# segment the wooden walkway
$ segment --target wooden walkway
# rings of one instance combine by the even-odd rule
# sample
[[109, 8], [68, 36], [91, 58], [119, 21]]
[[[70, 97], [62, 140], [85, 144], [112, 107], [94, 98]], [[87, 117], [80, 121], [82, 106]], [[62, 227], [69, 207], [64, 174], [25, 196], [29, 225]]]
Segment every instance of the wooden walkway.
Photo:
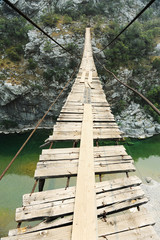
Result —
[[[81, 65], [77, 77], [70, 93], [62, 109], [54, 129], [53, 134], [45, 141], [47, 142], [72, 140], [76, 142], [80, 140], [80, 147], [49, 149], [42, 150], [35, 173], [35, 179], [43, 183], [45, 179], [49, 178], [68, 177], [77, 176], [77, 182], [75, 187], [70, 187], [32, 193], [23, 196], [23, 206], [16, 210], [16, 222], [40, 220], [43, 221], [36, 226], [15, 229], [9, 231], [9, 236], [1, 240], [27, 240], [44, 239], [48, 240], [52, 239], [57, 240], [101, 240], [105, 239], [110, 240], [156, 240], [160, 239], [155, 232], [152, 226], [155, 222], [142, 206], [148, 201], [140, 187], [141, 181], [137, 176], [129, 176], [129, 172], [135, 171], [132, 158], [126, 152], [124, 147], [120, 145], [106, 146], [98, 146], [98, 139], [113, 139], [118, 140], [121, 138], [121, 134], [115, 122], [98, 77], [92, 54], [90, 35], [90, 30], [88, 27], [86, 31], [84, 52]], [[101, 174], [110, 174], [114, 174], [113, 180], [95, 182], [95, 174], [99, 174], [101, 179]], [[124, 176], [119, 178], [118, 172]], [[97, 144], [94, 146], [95, 140]]]

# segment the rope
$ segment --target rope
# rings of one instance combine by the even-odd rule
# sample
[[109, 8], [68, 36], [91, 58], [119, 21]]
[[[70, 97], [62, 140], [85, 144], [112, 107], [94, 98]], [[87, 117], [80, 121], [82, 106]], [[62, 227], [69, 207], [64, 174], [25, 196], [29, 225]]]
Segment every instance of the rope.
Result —
[[[7, 0], [2, 0], [13, 9], [24, 18], [29, 22], [35, 27], [39, 30], [45, 35], [49, 38], [60, 47], [65, 51], [67, 52], [72, 56], [74, 56], [71, 52], [64, 47], [54, 39], [47, 33], [34, 22], [28, 17], [23, 13], [9, 1]], [[76, 54], [76, 58], [78, 57]]]
[[96, 53], [97, 54], [103, 51], [108, 47], [119, 38], [120, 35], [126, 31], [129, 27], [130, 26], [144, 13], [142, 12], [144, 12], [157, 0], [151, 0], [137, 15], [136, 16], [122, 31], [110, 42], [106, 45], [103, 49]]
[[10, 167], [15, 160], [21, 152], [30, 139], [37, 129], [44, 119], [51, 109], [55, 104], [64, 91], [65, 89], [73, 78], [80, 64], [78, 64], [78, 65], [75, 69], [73, 73], [68, 81], [65, 85], [63, 89], [60, 92], [53, 103], [50, 106], [47, 111], [44, 115], [38, 122], [36, 126], [31, 133], [27, 139], [23, 144], [16, 154], [6, 168], [3, 172], [0, 177], [0, 179], [1, 181], [3, 177]]
[[116, 80], [121, 83], [121, 84], [129, 89], [138, 95], [146, 102], [147, 102], [148, 106], [149, 104], [155, 112], [160, 115], [160, 113], [159, 109], [155, 107], [151, 101], [150, 101], [143, 95], [135, 89], [124, 83], [116, 77], [114, 73], [110, 71], [98, 60], [96, 56], [95, 57], [96, 59], [99, 63], [105, 70], [107, 72], [113, 75]]

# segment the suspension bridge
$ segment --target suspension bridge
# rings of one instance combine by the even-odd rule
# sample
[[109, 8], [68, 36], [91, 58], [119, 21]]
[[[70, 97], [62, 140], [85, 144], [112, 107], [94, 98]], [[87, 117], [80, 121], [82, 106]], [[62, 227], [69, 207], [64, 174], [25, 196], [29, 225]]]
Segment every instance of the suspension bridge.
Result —
[[[15, 220], [19, 223], [17, 229], [10, 230], [7, 238], [6, 236], [1, 240], [33, 240], [37, 239], [72, 240], [125, 240], [160, 239], [152, 227], [155, 223], [150, 215], [143, 206], [148, 201], [144, 193], [141, 188], [141, 181], [137, 176], [128, 174], [135, 171], [132, 158], [127, 153], [123, 145], [103, 146], [99, 146], [99, 140], [106, 139], [111, 139], [117, 142], [123, 137], [115, 121], [98, 77], [92, 53], [90, 28], [86, 28], [85, 43], [82, 61], [76, 78], [69, 95], [61, 111], [53, 130], [53, 134], [46, 139], [46, 143], [50, 143], [50, 148], [42, 150], [35, 172], [35, 176], [36, 183], [39, 182], [39, 192], [35, 192], [23, 195], [23, 206], [16, 209]], [[43, 191], [43, 187], [47, 178], [58, 178], [60, 177], [67, 177], [67, 184], [66, 188]], [[55, 141], [66, 141], [69, 140], [74, 140], [73, 148], [59, 148], [53, 149], [51, 144]], [[42, 221], [34, 227], [20, 227], [22, 222], [40, 220]], [[69, 179], [74, 176], [77, 176], [76, 186], [69, 188]], [[102, 174], [108, 176], [112, 174], [112, 178], [106, 181], [102, 181]], [[95, 175], [99, 175], [99, 182], [97, 179]], [[80, 146], [76, 147], [79, 140]]]

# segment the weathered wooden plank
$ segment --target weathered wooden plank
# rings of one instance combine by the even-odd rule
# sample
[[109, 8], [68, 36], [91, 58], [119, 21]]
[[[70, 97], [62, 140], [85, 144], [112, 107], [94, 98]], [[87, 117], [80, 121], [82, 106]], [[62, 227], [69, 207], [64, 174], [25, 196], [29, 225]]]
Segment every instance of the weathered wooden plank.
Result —
[[[49, 202], [53, 202], [63, 200], [70, 199], [75, 197], [75, 187], [69, 187], [68, 189], [64, 188], [52, 190], [50, 190], [42, 192], [38, 192], [31, 194], [33, 195], [27, 194], [23, 195], [23, 206], [34, 205]], [[142, 183], [140, 179], [136, 176], [132, 176], [128, 178], [126, 178], [116, 179], [108, 181], [100, 182], [96, 183], [96, 192], [97, 194], [106, 192], [120, 189], [127, 188], [140, 185]]]
[[[54, 128], [58, 129], [60, 128], [61, 130], [61, 128], [65, 130], [68, 129], [80, 130], [81, 128], [81, 124], [83, 123], [79, 122], [73, 122], [75, 123], [67, 122], [57, 122], [55, 126], [54, 124]], [[114, 122], [95, 122], [93, 123], [93, 127], [94, 129], [103, 128], [103, 129], [110, 128], [114, 128], [118, 129], [118, 128], [117, 124], [113, 121]]]
[[[74, 124], [68, 124], [62, 123], [58, 125], [54, 125], [54, 132], [63, 131], [77, 131], [81, 132], [81, 124], [75, 126]], [[100, 126], [95, 126], [93, 129], [94, 132], [101, 132], [99, 131], [108, 132], [110, 129], [110, 131], [114, 130], [113, 131], [115, 130], [117, 132], [119, 131], [120, 132], [117, 126], [115, 125], [111, 126], [113, 125], [108, 125], [108, 127]]]
[[2, 240], [35, 240], [39, 239], [39, 240], [43, 239], [48, 240], [54, 239], [59, 240], [69, 240], [71, 235], [71, 226], [66, 226], [61, 229], [61, 232], [59, 228], [57, 228], [49, 230], [40, 231], [27, 234], [20, 235], [11, 237], [2, 238]]
[[144, 197], [138, 197], [140, 198], [130, 199], [131, 200], [115, 203], [113, 205], [107, 206], [97, 209], [97, 215], [100, 216], [107, 216], [114, 213], [120, 212], [126, 210], [127, 210], [134, 207], [141, 206], [142, 204], [146, 204], [148, 201], [148, 199]]
[[[140, 187], [136, 186], [131, 189], [125, 188], [127, 189], [119, 189], [115, 191], [111, 191], [103, 193], [98, 194], [96, 195], [97, 209], [98, 207], [97, 214], [99, 215], [104, 214], [105, 211], [108, 214], [112, 212], [115, 212], [119, 210], [129, 208], [140, 204], [140, 200], [142, 200], [142, 203], [146, 202], [146, 199], [144, 199], [144, 193]], [[60, 201], [52, 202], [41, 204], [39, 204], [28, 206], [24, 208], [17, 208], [16, 211], [16, 221], [23, 221], [42, 219], [45, 217], [56, 217], [63, 216], [68, 214], [72, 214], [74, 209], [74, 199], [72, 198], [73, 199], [68, 199]]]
[[[54, 132], [53, 135], [49, 136], [49, 138], [45, 141], [52, 141], [69, 140], [80, 140], [81, 134], [81, 132], [75, 131], [71, 131], [69, 132], [65, 131], [61, 131], [59, 132]], [[98, 129], [96, 130], [99, 130], [93, 133], [93, 138], [96, 139], [120, 139], [121, 137], [121, 132], [117, 131], [114, 127], [113, 131], [110, 131], [110, 129], [107, 133], [107, 129], [103, 134], [103, 131]]]
[[[40, 155], [39, 161], [42, 162], [40, 161], [47, 162], [45, 161], [50, 162], [57, 161], [62, 163], [60, 164], [65, 164], [65, 162], [78, 162], [78, 158], [79, 154], [75, 154], [69, 155], [71, 154], [66, 155], [64, 154], [63, 156], [63, 154], [56, 156], [58, 155], [54, 156], [56, 155], [47, 154], [49, 155]], [[95, 163], [98, 162], [99, 164], [108, 163], [125, 162], [130, 161], [128, 162], [132, 162], [133, 161], [131, 157], [126, 155], [127, 156], [112, 156], [108, 157], [106, 156], [102, 157], [98, 157], [94, 158]]]
[[[144, 208], [141, 208], [141, 210], [133, 213], [127, 212], [123, 212], [123, 214], [119, 215], [110, 216], [106, 216], [106, 219], [102, 218], [98, 218], [98, 236], [100, 237], [118, 233], [126, 231], [130, 231], [130, 230], [147, 226], [155, 224], [155, 222], [151, 216]], [[49, 222], [43, 222], [34, 227], [30, 228], [23, 228], [11, 230], [10, 229], [9, 236], [14, 236], [32, 232], [37, 231], [43, 230], [51, 228], [54, 228], [58, 226], [62, 226], [68, 223], [72, 223], [74, 217], [70, 216], [65, 216], [67, 217], [62, 218]]]
[[111, 235], [106, 236], [108, 237], [100, 237], [97, 239], [102, 240], [106, 239], [109, 240], [118, 240], [116, 239], [121, 240], [150, 240], [155, 239], [153, 240], [158, 240], [160, 239], [156, 233], [155, 232], [152, 226], [148, 226], [146, 227], [135, 229], [128, 231], [118, 233]]
[[147, 213], [146, 209], [142, 208], [140, 209], [142, 210], [133, 213], [129, 212], [123, 212], [123, 214], [119, 215], [115, 215], [112, 217], [107, 217], [106, 220], [103, 218], [99, 219], [98, 224], [98, 236], [100, 237], [104, 237], [113, 234], [117, 234], [121, 232], [128, 231], [128, 235], [130, 230], [139, 228], [155, 224], [155, 222], [151, 216], [151, 215]]
[[[120, 225], [120, 229], [119, 231], [117, 230], [116, 234], [109, 235], [105, 236], [99, 236], [99, 240], [107, 239], [110, 240], [117, 240], [117, 238], [120, 240], [126, 239], [124, 240], [136, 240], [134, 239], [140, 240], [144, 239], [145, 240], [153, 239], [155, 240], [159, 240], [159, 238], [152, 227], [153, 223], [152, 219], [146, 219], [146, 222], [142, 220], [142, 223], [138, 224], [133, 224], [133, 223], [126, 215], [126, 221], [128, 218], [128, 222], [126, 222], [127, 226], [123, 224], [123, 223], [123, 221], [118, 221], [118, 223], [122, 223], [122, 228]], [[11, 236], [6, 238], [2, 238], [2, 240], [26, 240], [31, 239], [29, 240], [44, 239], [49, 240], [54, 237], [54, 239], [59, 240], [67, 240], [71, 239], [72, 226], [66, 226], [68, 227], [63, 227], [54, 229], [50, 229], [43, 231], [34, 232], [16, 236]], [[113, 220], [109, 221], [111, 222], [113, 221], [111, 228], [117, 229], [117, 226]], [[137, 218], [141, 218], [141, 215], [137, 214]], [[100, 224], [98, 220], [98, 227], [101, 227], [101, 222]], [[129, 223], [131, 224], [131, 228], [129, 228]], [[134, 221], [135, 219], [132, 218]]]
[[[52, 163], [48, 164], [44, 163], [43, 166], [41, 164], [37, 164], [37, 168], [35, 171], [35, 176], [34, 174], [35, 179], [44, 178], [67, 177], [72, 176], [76, 176], [77, 174], [78, 162], [69, 164], [69, 163], [61, 165], [57, 162], [53, 164]], [[132, 163], [126, 162], [121, 162], [118, 164], [106, 164], [100, 163], [97, 165], [95, 165], [95, 174], [104, 174], [115, 173], [128, 172], [135, 171], [135, 168]]]
[[[121, 131], [117, 128], [118, 129], [113, 128], [115, 129], [110, 128], [104, 129], [98, 128], [94, 128], [93, 130], [93, 134], [97, 135], [96, 136], [117, 134], [120, 135], [121, 133]], [[54, 129], [53, 136], [56, 135], [81, 135], [81, 129], [77, 130], [79, 129], [72, 131], [74, 130], [71, 128], [71, 131], [68, 126], [68, 129], [59, 130], [58, 128], [58, 130]], [[73, 131], [73, 133], [71, 132]]]
[[65, 216], [61, 218], [56, 219], [48, 222], [46, 221], [44, 221], [33, 227], [26, 227], [10, 230], [8, 235], [9, 237], [18, 235], [22, 235], [27, 234], [27, 236], [29, 237], [30, 240], [30, 235], [28, 235], [28, 233], [30, 233], [44, 230], [49, 229], [53, 229], [59, 227], [58, 229], [61, 231], [64, 230], [63, 227], [64, 225], [68, 224], [72, 224], [73, 220], [73, 215], [69, 216]]
[[[65, 119], [69, 118], [74, 119], [78, 119], [76, 118], [81, 119], [83, 117], [82, 113], [73, 113], [69, 112], [71, 113], [62, 113], [60, 114], [58, 119], [65, 118]], [[93, 118], [96, 119], [110, 119], [114, 118], [113, 113], [112, 115], [109, 111], [104, 113], [100, 112], [102, 113], [97, 113], [93, 114]]]
[[79, 240], [83, 239], [85, 240], [90, 239], [94, 240], [98, 239], [97, 221], [96, 204], [95, 181], [94, 167], [93, 144], [93, 127], [92, 108], [90, 104], [84, 104], [84, 115], [82, 127], [82, 132], [80, 148], [79, 157], [78, 173], [76, 187], [76, 192], [74, 208], [74, 214], [72, 232], [72, 240]]
[[[127, 155], [126, 151], [123, 145], [116, 145], [114, 146], [104, 146], [94, 147], [94, 155], [99, 157], [100, 156], [113, 156], [117, 155], [119, 156], [123, 155]], [[77, 153], [79, 152], [79, 148], [56, 148], [54, 149], [43, 149], [42, 152], [43, 155], [48, 154], [68, 154]]]

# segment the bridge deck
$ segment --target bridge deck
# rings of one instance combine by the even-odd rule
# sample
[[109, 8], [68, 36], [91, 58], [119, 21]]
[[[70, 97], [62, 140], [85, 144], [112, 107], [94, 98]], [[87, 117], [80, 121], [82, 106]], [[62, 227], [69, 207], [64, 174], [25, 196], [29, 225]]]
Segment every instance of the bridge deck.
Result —
[[[83, 56], [81, 65], [77, 77], [70, 93], [61, 111], [60, 115], [54, 128], [53, 134], [45, 141], [50, 142], [64, 140], [73, 140], [80, 141], [80, 147], [70, 148], [63, 148], [43, 150], [40, 156], [35, 173], [35, 179], [42, 181], [47, 178], [68, 177], [77, 176], [77, 182], [76, 187], [70, 187], [27, 194], [23, 196], [23, 206], [16, 210], [16, 222], [27, 221], [42, 220], [41, 223], [33, 227], [27, 227], [10, 230], [9, 236], [1, 240], [28, 240], [41, 239], [45, 238], [47, 240], [53, 239], [58, 240], [100, 240], [104, 239], [113, 240], [140, 240], [159, 239], [152, 226], [155, 222], [152, 218], [141, 205], [148, 202], [140, 186], [141, 180], [135, 176], [129, 176], [128, 172], [136, 171], [132, 159], [126, 152], [124, 147], [119, 145], [107, 146], [94, 146], [94, 140], [105, 139], [113, 139], [117, 140], [121, 138], [121, 134], [111, 112], [100, 82], [97, 73], [92, 54], [90, 38], [90, 30], [87, 29]], [[114, 179], [101, 182], [95, 182], [95, 174], [110, 174], [114, 174]], [[117, 173], [124, 174], [121, 178]]]

